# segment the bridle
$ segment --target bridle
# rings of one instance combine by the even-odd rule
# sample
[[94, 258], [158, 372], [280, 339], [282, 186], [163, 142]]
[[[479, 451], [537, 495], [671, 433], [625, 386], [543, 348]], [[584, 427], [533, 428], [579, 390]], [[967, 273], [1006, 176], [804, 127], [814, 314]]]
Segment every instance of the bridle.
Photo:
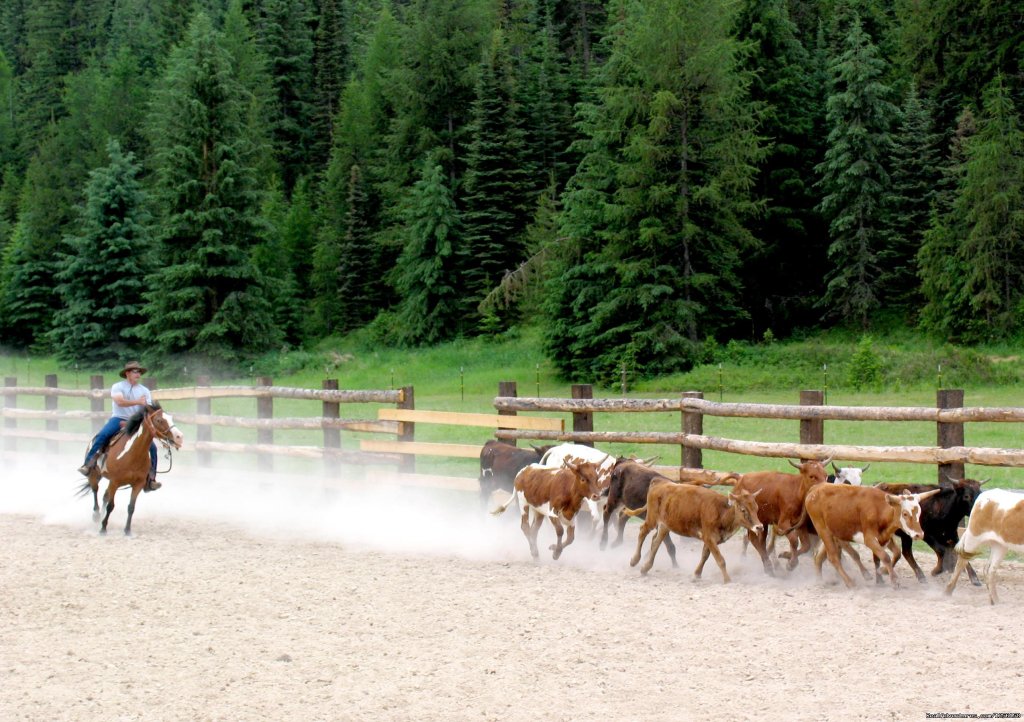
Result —
[[[147, 412], [143, 418], [143, 422], [151, 432], [154, 440], [159, 442], [165, 448], [165, 455], [168, 461], [168, 467], [166, 471], [170, 471], [173, 465], [172, 449], [176, 448], [175, 437], [175, 431], [180, 432], [174, 424], [172, 415], [166, 414], [162, 408], [151, 412]], [[166, 426], [166, 430], [162, 430], [157, 427], [154, 417], [158, 415]]]

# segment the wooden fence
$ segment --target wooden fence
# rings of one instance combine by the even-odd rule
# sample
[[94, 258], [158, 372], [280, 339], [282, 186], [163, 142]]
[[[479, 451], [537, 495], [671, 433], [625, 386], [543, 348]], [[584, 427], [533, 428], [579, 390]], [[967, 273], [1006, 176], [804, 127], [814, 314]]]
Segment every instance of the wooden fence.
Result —
[[[518, 398], [514, 382], [501, 382], [493, 404], [497, 414], [472, 414], [414, 409], [414, 389], [340, 391], [336, 380], [324, 380], [321, 390], [273, 386], [271, 379], [263, 376], [255, 386], [212, 386], [202, 377], [191, 387], [159, 389], [154, 379], [146, 379], [157, 401], [194, 401], [194, 413], [173, 409], [176, 422], [195, 426], [195, 438], [188, 441], [200, 464], [209, 464], [213, 454], [242, 453], [258, 455], [261, 469], [273, 469], [273, 456], [321, 458], [329, 470], [342, 462], [360, 464], [396, 464], [402, 473], [415, 473], [417, 456], [478, 457], [480, 444], [432, 443], [416, 440], [416, 424], [442, 424], [493, 428], [495, 437], [513, 443], [520, 440], [596, 443], [679, 445], [680, 466], [659, 466], [663, 473], [678, 477], [701, 475], [703, 450], [777, 458], [833, 458], [849, 462], [906, 462], [936, 465], [938, 475], [964, 476], [963, 464], [1015, 467], [1024, 466], [1024, 449], [964, 447], [964, 424], [974, 422], [1024, 422], [1024, 408], [967, 408], [962, 390], [939, 390], [935, 408], [825, 406], [822, 391], [801, 391], [799, 405], [707, 402], [700, 392], [687, 392], [670, 399], [593, 399], [590, 385], [573, 385], [571, 398]], [[62, 442], [79, 442], [83, 450], [91, 434], [60, 430], [60, 422], [90, 420], [94, 431], [107, 419], [108, 390], [100, 376], [90, 377], [90, 389], [60, 389], [55, 375], [49, 375], [43, 387], [18, 387], [15, 378], [7, 377], [2, 391], [3, 449], [15, 450], [19, 438], [44, 440], [47, 451], [56, 452]], [[826, 420], [859, 421], [922, 421], [936, 424], [936, 446], [854, 446], [823, 443]], [[704, 416], [799, 420], [799, 443], [748, 441], [709, 436], [703, 433]], [[638, 413], [679, 412], [679, 432], [625, 431], [594, 431], [594, 414]], [[274, 399], [300, 399], [321, 402], [319, 417], [274, 417]], [[256, 417], [212, 415], [212, 398], [255, 398]], [[292, 445], [273, 442], [276, 429], [323, 430], [321, 445]], [[212, 441], [213, 427], [255, 429], [255, 443]], [[376, 418], [341, 418], [341, 404], [377, 404]], [[383, 435], [384, 439], [358, 439], [358, 450], [341, 448], [342, 431]], [[58, 397], [88, 398], [90, 410], [59, 410]], [[572, 430], [566, 430], [563, 418], [518, 415], [527, 412], [565, 413], [572, 417]], [[18, 407], [18, 396], [43, 397], [43, 409]], [[44, 428], [19, 426], [19, 420], [44, 420]]]

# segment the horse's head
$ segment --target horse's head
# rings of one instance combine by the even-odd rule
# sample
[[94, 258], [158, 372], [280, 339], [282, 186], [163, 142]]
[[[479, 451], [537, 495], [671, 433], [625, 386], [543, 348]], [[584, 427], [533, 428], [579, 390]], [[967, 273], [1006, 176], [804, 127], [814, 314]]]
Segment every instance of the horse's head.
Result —
[[163, 410], [157, 403], [147, 408], [146, 416], [151, 426], [154, 438], [160, 440], [165, 443], [172, 445], [177, 449], [181, 448], [183, 444], [183, 435], [175, 425], [171, 415]]

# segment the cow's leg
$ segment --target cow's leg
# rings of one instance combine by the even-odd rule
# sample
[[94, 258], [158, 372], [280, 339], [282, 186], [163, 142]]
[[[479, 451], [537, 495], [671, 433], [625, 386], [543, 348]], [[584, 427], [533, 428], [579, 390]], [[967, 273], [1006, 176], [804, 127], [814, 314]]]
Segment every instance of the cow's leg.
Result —
[[723, 583], [729, 583], [731, 580], [726, 567], [726, 563], [714, 538], [714, 531], [705, 531], [705, 539], [704, 550], [702, 557], [701, 570], [703, 566], [703, 559], [706, 559], [708, 551], [713, 555], [721, 571], [723, 578]]
[[879, 542], [876, 536], [865, 534], [864, 543], [872, 552], [877, 558], [881, 559], [885, 566], [890, 578], [890, 583], [894, 589], [898, 589], [900, 585], [893, 566], [894, 562], [890, 560], [890, 556], [886, 552]]
[[700, 579], [706, 562], [710, 556], [710, 550], [707, 544], [703, 544], [701, 557], [693, 575], [695, 580]]
[[990, 603], [992, 606], [998, 601], [998, 597], [996, 589], [997, 569], [1007, 551], [1007, 547], [1002, 545], [993, 543], [991, 546], [991, 551], [987, 576], [987, 585], [989, 593]]
[[530, 507], [524, 504], [521, 520], [521, 528], [528, 541], [530, 549], [531, 555], [534, 559], [539, 559], [539, 552], [536, 541], [538, 530], [544, 518]]
[[645, 519], [639, 531], [636, 549], [634, 554], [630, 561], [630, 567], [636, 566], [639, 562], [641, 557], [643, 544], [645, 539], [652, 529], [653, 525], [649, 523], [649, 519]]
[[799, 537], [797, 531], [791, 531], [786, 537], [790, 544], [790, 556], [787, 562], [787, 570], [792, 570], [797, 566], [798, 562]]
[[855, 584], [843, 567], [841, 561], [839, 548], [836, 543], [836, 541], [831, 534], [820, 534], [825, 553], [837, 572], [848, 588], [854, 588]]
[[624, 531], [625, 527], [628, 522], [628, 517], [620, 511], [616, 521], [617, 528], [616, 526], [617, 534], [616, 538], [613, 542], [611, 546], [616, 547], [622, 544], [624, 539]]
[[957, 581], [965, 566], [968, 566], [968, 558], [963, 553], [959, 553], [956, 565], [951, 577], [945, 588], [945, 595], [951, 595], [956, 585]]
[[642, 574], [646, 575], [653, 566], [654, 561], [658, 548], [665, 537], [668, 533], [668, 528], [664, 525], [659, 524], [651, 543], [647, 558], [640, 570]]
[[974, 586], [981, 586], [982, 583], [978, 576], [973, 567], [970, 563], [966, 563], [966, 568], [970, 581]]
[[127, 509], [127, 520], [124, 532], [125, 536], [131, 536], [131, 524], [137, 498], [142, 488], [142, 484], [136, 484], [131, 489], [131, 494], [129, 503]]
[[666, 534], [664, 542], [672, 564], [673, 568], [678, 568], [678, 564], [676, 556], [676, 547], [671, 538], [671, 534]]
[[816, 575], [820, 581], [822, 575], [822, 566], [826, 553], [824, 544], [821, 544], [814, 554], [813, 560], [815, 565]]
[[553, 551], [553, 559], [558, 559], [563, 548], [562, 539], [565, 532], [562, 523], [556, 517], [551, 517], [551, 521], [556, 533], [556, 543], [549, 546], [549, 550]]
[[765, 573], [770, 576], [774, 576], [774, 568], [772, 559], [767, 553], [764, 540], [767, 533], [768, 526], [766, 523], [761, 532], [747, 531], [747, 538], [750, 543], [758, 553], [762, 560]]
[[567, 522], [566, 539], [563, 545], [562, 540], [562, 525], [558, 519], [552, 518], [552, 522], [556, 529], [557, 540], [556, 544], [549, 547], [553, 552], [553, 558], [558, 559], [563, 550], [568, 546], [573, 543], [575, 532], [575, 523], [571, 520]]
[[839, 542], [840, 550], [840, 554], [844, 553], [852, 559], [859, 569], [862, 576], [866, 581], [871, 579], [871, 574], [866, 568], [860, 559], [859, 554], [850, 542], [842, 541]]
[[[913, 554], [912, 547], [912, 539], [908, 536], [904, 534], [898, 534], [900, 541], [900, 551], [914, 572], [918, 581], [922, 583], [926, 583], [927, 577], [917, 562]], [[900, 555], [897, 554], [893, 562], [894, 566]], [[942, 563], [940, 555], [939, 562], [940, 568]]]

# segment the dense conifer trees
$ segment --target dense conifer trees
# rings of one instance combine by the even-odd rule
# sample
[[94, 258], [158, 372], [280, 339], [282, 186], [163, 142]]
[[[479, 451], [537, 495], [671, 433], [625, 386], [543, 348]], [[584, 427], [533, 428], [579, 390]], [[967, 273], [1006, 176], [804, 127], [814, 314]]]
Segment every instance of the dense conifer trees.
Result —
[[[510, 4], [484, 0], [6, 0], [0, 11], [0, 345], [56, 352], [64, 362], [117, 363], [111, 333], [153, 354], [152, 367], [186, 356], [231, 365], [281, 347], [312, 344], [368, 326], [370, 337], [412, 345], [501, 330], [538, 317], [547, 325], [548, 353], [567, 377], [602, 380], [685, 368], [702, 360], [712, 341], [780, 335], [819, 325], [906, 323], [967, 341], [1017, 338], [1020, 328], [1021, 110], [1024, 106], [1018, 7], [1007, 0], [982, 3], [833, 0], [524, 0]], [[113, 291], [94, 250], [120, 245], [150, 249], [136, 258], [146, 291], [139, 323], [136, 288]], [[96, 212], [117, 188], [131, 188], [130, 233]]]

